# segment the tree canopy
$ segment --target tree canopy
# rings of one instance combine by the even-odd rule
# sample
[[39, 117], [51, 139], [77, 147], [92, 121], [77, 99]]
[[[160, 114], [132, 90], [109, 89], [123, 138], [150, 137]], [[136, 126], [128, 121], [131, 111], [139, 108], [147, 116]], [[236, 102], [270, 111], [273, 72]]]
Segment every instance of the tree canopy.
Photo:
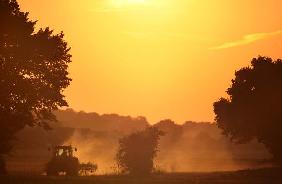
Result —
[[282, 59], [273, 60], [272, 58], [258, 56], [258, 58], [254, 58], [251, 62], [251, 66], [243, 68], [235, 72], [235, 79], [233, 79], [231, 87], [227, 89], [228, 98], [222, 98], [218, 101], [214, 103], [214, 111], [216, 115], [215, 121], [219, 127], [223, 129], [224, 134], [228, 136], [234, 141], [240, 143], [244, 143], [256, 138], [259, 142], [263, 143], [274, 156], [274, 160], [278, 163], [282, 163]]
[[126, 173], [134, 175], [145, 175], [149, 174], [153, 171], [154, 167], [154, 159], [157, 155], [159, 143], [160, 136], [164, 134], [155, 127], [150, 127], [144, 130], [134, 133], [124, 137], [119, 140], [119, 148], [116, 157], [117, 162], [118, 166], [122, 173]]
[[70, 49], [64, 39], [64, 33], [55, 34], [48, 28], [35, 30], [36, 21], [29, 20], [28, 13], [21, 11], [16, 0], [0, 0], [0, 23], [1, 27], [0, 32], [0, 123], [0, 156], [8, 152], [11, 148], [11, 140], [16, 132], [22, 129], [26, 126], [33, 126], [38, 125], [48, 129], [48, 122], [57, 120], [51, 112], [61, 107], [68, 105], [62, 93], [65, 88], [69, 85], [71, 80], [68, 76], [67, 68], [71, 60]]

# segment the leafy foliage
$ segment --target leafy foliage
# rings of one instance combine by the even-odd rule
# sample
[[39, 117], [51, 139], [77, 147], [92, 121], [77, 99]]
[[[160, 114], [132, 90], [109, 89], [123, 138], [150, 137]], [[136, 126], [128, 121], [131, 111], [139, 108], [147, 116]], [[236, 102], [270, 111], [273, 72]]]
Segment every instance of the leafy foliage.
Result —
[[64, 33], [53, 34], [53, 31], [48, 28], [35, 31], [36, 22], [29, 20], [28, 13], [21, 12], [18, 4], [16, 0], [0, 0], [0, 23], [1, 27], [0, 32], [0, 123], [0, 156], [8, 152], [11, 148], [11, 141], [15, 133], [27, 126], [33, 126], [38, 125], [49, 129], [48, 121], [55, 121], [56, 119], [52, 112], [63, 106], [68, 106], [62, 93], [63, 89], [69, 85], [71, 80], [68, 76], [67, 68], [71, 60], [70, 49], [64, 39]]
[[158, 150], [160, 136], [164, 134], [155, 127], [150, 127], [146, 129], [126, 136], [119, 141], [119, 149], [116, 155], [116, 159], [119, 167], [122, 173], [127, 173], [135, 175], [145, 175], [149, 174], [153, 171], [154, 165], [153, 161], [157, 154]]
[[235, 73], [235, 78], [232, 82], [231, 87], [226, 91], [230, 98], [222, 98], [218, 101], [214, 103], [214, 111], [216, 115], [215, 119], [219, 127], [223, 129], [224, 134], [230, 137], [234, 142], [244, 143], [254, 138], [258, 139], [258, 141], [264, 144], [273, 155], [275, 160], [280, 163], [282, 162], [282, 60], [279, 59], [275, 61], [270, 58], [260, 56], [260, 57], [252, 59], [251, 67], [246, 67], [241, 69]]

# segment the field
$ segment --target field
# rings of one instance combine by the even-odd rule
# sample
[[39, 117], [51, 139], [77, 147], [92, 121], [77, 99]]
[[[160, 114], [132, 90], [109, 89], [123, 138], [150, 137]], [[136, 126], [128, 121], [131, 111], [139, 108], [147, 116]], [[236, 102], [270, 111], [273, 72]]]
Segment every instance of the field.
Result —
[[205, 173], [181, 173], [161, 174], [155, 175], [148, 177], [141, 177], [119, 176], [100, 176], [78, 177], [57, 177], [35, 176], [9, 176], [1, 177], [0, 184], [33, 184], [37, 183], [44, 184], [282, 184], [282, 168], [273, 168], [271, 169], [247, 170], [243, 171], [231, 172]]

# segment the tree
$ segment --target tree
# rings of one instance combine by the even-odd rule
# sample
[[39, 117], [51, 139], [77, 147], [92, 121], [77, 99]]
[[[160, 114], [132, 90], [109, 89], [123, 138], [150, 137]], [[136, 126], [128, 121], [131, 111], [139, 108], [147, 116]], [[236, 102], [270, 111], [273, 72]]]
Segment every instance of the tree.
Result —
[[70, 49], [64, 39], [64, 33], [55, 34], [48, 28], [35, 30], [36, 21], [29, 20], [27, 13], [21, 11], [16, 0], [0, 0], [0, 23], [1, 27], [0, 32], [0, 160], [11, 150], [12, 146], [11, 142], [17, 132], [27, 126], [40, 126], [49, 129], [48, 122], [57, 120], [51, 112], [61, 107], [68, 105], [64, 98], [63, 91], [70, 83], [71, 79], [68, 76], [67, 68], [71, 60]]
[[153, 161], [157, 154], [158, 150], [160, 136], [164, 134], [155, 127], [150, 127], [144, 130], [134, 133], [124, 137], [119, 140], [119, 148], [116, 157], [117, 162], [118, 166], [122, 173], [126, 173], [134, 175], [148, 175], [153, 171], [154, 165]]
[[214, 103], [214, 111], [216, 115], [215, 120], [218, 126], [223, 129], [223, 133], [229, 137], [234, 141], [240, 143], [244, 143], [256, 138], [259, 142], [263, 143], [273, 156], [275, 162], [281, 164], [282, 162], [282, 60], [272, 60], [271, 58], [258, 56], [260, 57], [252, 59], [251, 67], [246, 67], [241, 69], [235, 73], [235, 78], [232, 82], [231, 87], [226, 91], [230, 98], [222, 98], [218, 101]]

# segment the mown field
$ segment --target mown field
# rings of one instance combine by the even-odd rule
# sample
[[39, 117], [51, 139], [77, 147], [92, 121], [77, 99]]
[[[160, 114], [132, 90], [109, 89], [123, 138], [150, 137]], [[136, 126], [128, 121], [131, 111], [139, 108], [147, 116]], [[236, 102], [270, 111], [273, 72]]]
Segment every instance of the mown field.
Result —
[[35, 176], [17, 176], [13, 175], [1, 177], [0, 183], [3, 184], [54, 184], [282, 184], [282, 168], [273, 168], [271, 169], [247, 170], [243, 171], [231, 172], [205, 173], [182, 173], [160, 174], [147, 177], [116, 176], [100, 176], [78, 177], [57, 177]]

